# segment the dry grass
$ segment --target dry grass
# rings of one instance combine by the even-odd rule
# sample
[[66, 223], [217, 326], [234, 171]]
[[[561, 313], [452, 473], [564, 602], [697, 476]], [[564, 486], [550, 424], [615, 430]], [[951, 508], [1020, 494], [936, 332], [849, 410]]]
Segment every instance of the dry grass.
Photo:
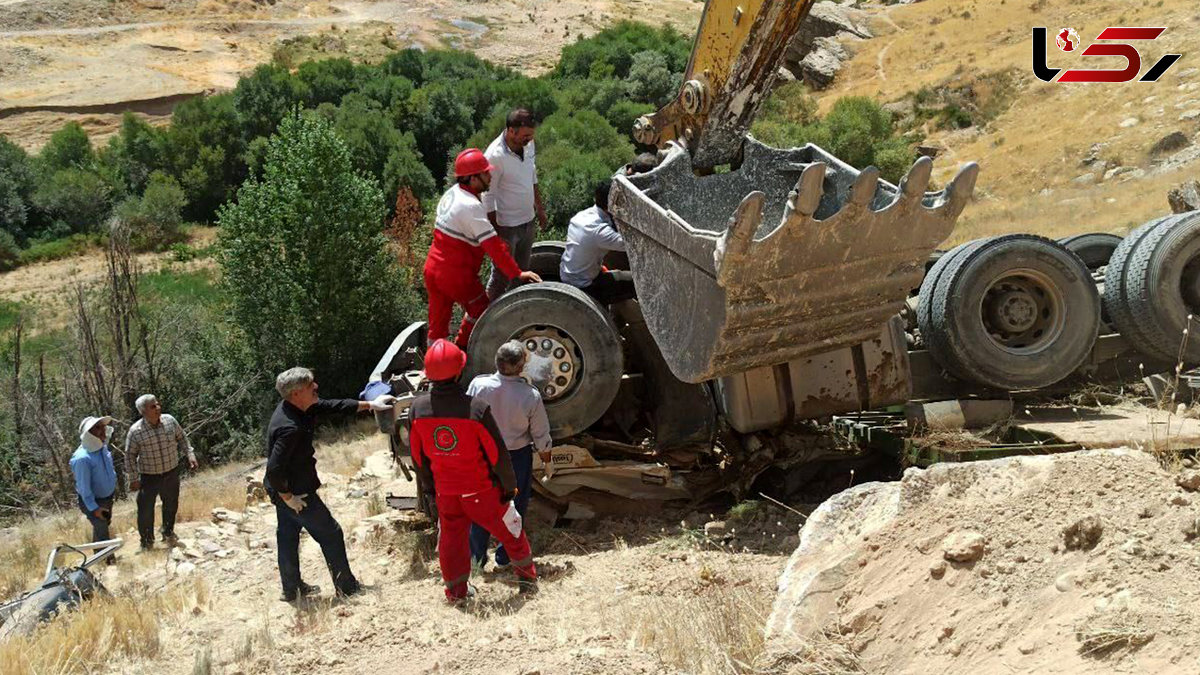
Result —
[[1085, 656], [1103, 656], [1122, 649], [1135, 649], [1150, 642], [1154, 636], [1141, 615], [1128, 609], [1122, 609], [1090, 616], [1075, 627], [1080, 653]]
[[17, 545], [3, 548], [0, 552], [0, 600], [5, 600], [27, 590], [29, 586], [41, 579], [49, 552], [55, 545], [65, 542], [76, 543], [91, 540], [91, 530], [81, 513], [69, 511], [61, 514], [28, 521], [19, 525], [21, 533]]
[[185, 482], [181, 488], [176, 522], [205, 521], [211, 518], [213, 508], [220, 507], [240, 511], [246, 506], [246, 483], [243, 477], [246, 472], [235, 470], [222, 470], [220, 475], [200, 476]]
[[764, 657], [758, 671], [764, 675], [860, 675], [866, 672], [858, 656], [846, 642], [845, 637], [837, 633], [823, 633], [811, 639], [796, 639], [791, 647], [785, 651], [772, 653]]
[[323, 474], [330, 473], [351, 477], [361, 469], [365, 458], [383, 448], [387, 447], [386, 437], [379, 433], [378, 428], [371, 417], [344, 428], [333, 428], [319, 434], [315, 444], [318, 460], [318, 471]]
[[621, 619], [612, 625], [626, 625], [632, 644], [656, 654], [663, 663], [694, 675], [730, 675], [756, 672], [755, 663], [761, 659], [764, 646], [764, 628], [772, 600], [770, 595], [745, 588], [720, 585], [701, 596], [655, 598], [647, 604], [638, 606], [623, 606]]
[[[1029, 70], [1031, 25], [1029, 2], [975, 3], [966, 14], [951, 0], [932, 0], [893, 8], [871, 22], [877, 38], [855, 45], [856, 54], [831, 88], [820, 95], [820, 108], [826, 112], [837, 98], [847, 95], [863, 95], [894, 102], [922, 88], [1007, 70], [1018, 73], [1017, 95], [1010, 108], [986, 124], [986, 129], [950, 130], [934, 133], [928, 141], [947, 149], [936, 161], [935, 179], [944, 185], [959, 164], [976, 160], [982, 168], [975, 200], [963, 214], [948, 244], [1000, 233], [1026, 231], [1053, 237], [1096, 231], [1120, 233], [1167, 212], [1165, 189], [1191, 177], [1195, 164], [1187, 171], [1126, 181], [1119, 177], [1095, 184], [1074, 183], [1074, 179], [1092, 170], [1079, 165], [1093, 143], [1106, 143], [1099, 157], [1113, 165], [1150, 169], [1149, 147], [1176, 128], [1193, 135], [1196, 126], [1179, 121], [1182, 112], [1200, 106], [1200, 90], [1178, 90], [1185, 67], [1174, 66], [1160, 82], [1076, 86], [1040, 83]], [[1076, 28], [1088, 44], [1103, 26], [1115, 25], [1170, 26], [1154, 46], [1140, 46], [1146, 66], [1166, 50], [1180, 51], [1198, 38], [1194, 0], [1164, 0], [1160, 3], [1080, 3], [1075, 0], [1043, 0], [1038, 16]], [[1051, 46], [1051, 67], [1079, 67]], [[930, 44], [954, 45], [953, 49], [929, 49]], [[1132, 127], [1120, 126], [1129, 117], [1140, 121]]]
[[40, 628], [30, 637], [10, 639], [0, 646], [0, 662], [6, 675], [91, 673], [104, 668], [117, 656], [152, 658], [160, 652], [160, 624], [166, 618], [208, 605], [208, 587], [202, 579], [198, 579], [154, 593], [138, 592], [115, 597], [96, 599], [71, 612], [63, 614]]

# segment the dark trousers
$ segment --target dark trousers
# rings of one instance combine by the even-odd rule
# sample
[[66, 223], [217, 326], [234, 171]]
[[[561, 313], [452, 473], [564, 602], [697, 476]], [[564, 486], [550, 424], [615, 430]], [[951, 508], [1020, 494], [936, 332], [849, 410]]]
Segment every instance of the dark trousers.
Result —
[[151, 546], [154, 541], [155, 503], [161, 496], [162, 506], [162, 536], [165, 540], [173, 537], [180, 487], [179, 468], [160, 474], [140, 474], [140, 487], [136, 498], [137, 510], [137, 522], [140, 539], [142, 546]]
[[[516, 226], [499, 226], [495, 228], [498, 235], [507, 245], [512, 256], [522, 270], [528, 270], [531, 261], [532, 247], [536, 234], [537, 218], [526, 223]], [[509, 289], [514, 280], [507, 277], [493, 264], [486, 290], [489, 301], [493, 301]]]
[[320, 546], [336, 589], [344, 594], [354, 592], [359, 585], [350, 568], [347, 557], [343, 531], [317, 493], [311, 493], [303, 497], [307, 505], [299, 514], [285, 504], [275, 491], [268, 492], [277, 512], [277, 537], [278, 563], [284, 595], [292, 595], [298, 592], [301, 581], [299, 547], [301, 530], [305, 530]]
[[[519, 491], [514, 501], [515, 506], [523, 521], [531, 496], [532, 465], [533, 445], [528, 445], [510, 453], [517, 484]], [[470, 531], [470, 549], [473, 560], [485, 561], [487, 557], [487, 548], [491, 537], [488, 530], [476, 524], [472, 524]], [[496, 550], [496, 563], [500, 565], [509, 564], [509, 555], [502, 544]]]
[[628, 271], [618, 270], [600, 272], [590, 285], [581, 289], [602, 304], [609, 305], [625, 300], [632, 299], [636, 297], [632, 273]]
[[85, 515], [92, 526], [92, 542], [105, 541], [111, 538], [110, 533], [110, 527], [112, 516], [112, 509], [114, 501], [113, 495], [103, 498], [95, 498], [99, 507], [107, 511], [108, 517], [102, 518], [89, 511], [81, 498], [77, 496], [77, 502], [80, 509]]

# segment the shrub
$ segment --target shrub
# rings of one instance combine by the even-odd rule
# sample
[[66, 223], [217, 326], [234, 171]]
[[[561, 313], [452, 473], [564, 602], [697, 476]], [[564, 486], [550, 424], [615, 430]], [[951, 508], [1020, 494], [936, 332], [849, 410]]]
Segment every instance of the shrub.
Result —
[[379, 354], [419, 305], [390, 254], [382, 230], [385, 208], [378, 185], [354, 170], [349, 150], [327, 121], [318, 116], [287, 117], [270, 143], [262, 176], [249, 178], [239, 191], [237, 200], [220, 209], [220, 258], [234, 321], [247, 336], [259, 372], [270, 375], [298, 363], [316, 368], [327, 391], [345, 394], [357, 391]]
[[210, 222], [218, 207], [227, 201], [248, 171], [243, 158], [246, 149], [232, 94], [193, 98], [175, 107], [171, 125], [165, 133], [164, 141], [172, 174], [184, 188], [188, 201], [185, 215], [188, 220], [198, 222]]
[[557, 238], [563, 238], [569, 220], [579, 211], [592, 205], [595, 185], [599, 182], [611, 177], [614, 170], [611, 166], [597, 162], [595, 156], [585, 155], [577, 155], [567, 160], [560, 166], [549, 172], [543, 172], [539, 182], [551, 227]]
[[129, 229], [135, 248], [142, 250], [162, 250], [182, 238], [182, 211], [186, 203], [185, 194], [175, 179], [161, 172], [154, 172], [149, 178], [145, 191], [141, 197], [131, 197], [118, 206], [116, 214]]
[[0, 231], [6, 234], [16, 242], [18, 237], [24, 238], [26, 234], [27, 214], [27, 209], [16, 180], [11, 176], [5, 168], [0, 167]]
[[630, 94], [636, 101], [661, 107], [670, 101], [678, 91], [681, 79], [670, 71], [666, 57], [662, 53], [655, 51], [643, 51], [634, 55], [626, 80]]
[[286, 68], [272, 63], [257, 66], [251, 74], [240, 79], [233, 93], [233, 101], [240, 125], [243, 139], [248, 142], [259, 136], [270, 136], [284, 117], [309, 97], [308, 89], [301, 80], [291, 75]]
[[52, 220], [64, 224], [69, 232], [82, 232], [94, 229], [106, 220], [110, 207], [110, 187], [97, 173], [79, 168], [68, 168], [51, 173], [39, 186], [33, 196], [34, 205]]
[[627, 77], [633, 64], [635, 54], [651, 50], [661, 53], [666, 60], [666, 66], [671, 73], [679, 73], [685, 69], [691, 53], [691, 40], [672, 27], [667, 26], [657, 29], [645, 24], [629, 21], [622, 21], [588, 38], [583, 38], [564, 48], [554, 72], [556, 76], [569, 78], [612, 77], [623, 79]]
[[13, 235], [6, 231], [0, 229], [0, 272], [6, 272], [16, 268], [20, 263], [20, 250]]
[[127, 194], [141, 194], [151, 173], [167, 166], [163, 151], [163, 133], [143, 120], [128, 112], [123, 117], [120, 132], [111, 139], [107, 147], [101, 154], [101, 163], [109, 166]]
[[52, 172], [75, 168], [83, 168], [90, 167], [96, 158], [88, 136], [80, 124], [71, 121], [52, 135], [38, 156], [43, 169], [48, 172]]

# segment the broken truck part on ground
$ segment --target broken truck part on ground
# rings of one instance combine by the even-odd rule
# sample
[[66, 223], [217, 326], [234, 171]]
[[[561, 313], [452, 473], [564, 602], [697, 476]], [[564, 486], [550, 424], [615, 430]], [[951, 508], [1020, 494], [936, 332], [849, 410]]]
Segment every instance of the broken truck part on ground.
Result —
[[[970, 200], [980, 167], [968, 162], [944, 189], [929, 192], [932, 159], [919, 158], [898, 186], [881, 179], [875, 167], [854, 168], [817, 146], [773, 149], [749, 137], [750, 124], [777, 78], [780, 59], [813, 3], [769, 0], [744, 6], [727, 0], [708, 0], [677, 100], [635, 125], [636, 138], [659, 148], [660, 164], [648, 173], [615, 176], [609, 206], [628, 246], [628, 256], [609, 258], [606, 265], [631, 271], [639, 297], [607, 307], [557, 278], [562, 242], [538, 242], [532, 265], [546, 283], [522, 286], [495, 300], [478, 321], [470, 339], [464, 381], [490, 369], [497, 347], [510, 339], [524, 342], [530, 354], [523, 377], [541, 390], [556, 443], [584, 448], [600, 466], [573, 466], [537, 489], [562, 510], [570, 503], [700, 498], [721, 490], [741, 497], [763, 470], [830, 459], [842, 462], [847, 456], [805, 422], [919, 401], [978, 396], [1008, 400], [1014, 392], [1057, 393], [1083, 382], [1112, 381], [1200, 362], [1200, 341], [1186, 342], [1186, 328], [1200, 301], [1200, 211], [1154, 219], [1121, 241], [1109, 235], [1075, 237], [1059, 242], [1026, 233], [989, 237], [937, 252]], [[398, 335], [371, 378], [408, 399], [424, 388], [421, 358], [426, 346], [424, 325], [416, 322]], [[407, 442], [403, 413], [381, 423], [399, 457]]]

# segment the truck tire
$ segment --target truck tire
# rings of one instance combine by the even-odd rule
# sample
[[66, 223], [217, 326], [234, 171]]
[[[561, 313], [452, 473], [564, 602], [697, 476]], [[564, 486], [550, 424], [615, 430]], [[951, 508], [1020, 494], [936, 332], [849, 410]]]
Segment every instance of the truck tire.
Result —
[[1168, 354], [1153, 343], [1145, 329], [1137, 323], [1127, 296], [1128, 288], [1127, 278], [1130, 272], [1130, 264], [1134, 251], [1151, 231], [1161, 224], [1177, 222], [1177, 216], [1168, 216], [1153, 220], [1130, 233], [1114, 251], [1106, 271], [1102, 302], [1104, 313], [1110, 325], [1132, 345], [1141, 354], [1155, 360], [1166, 362], [1175, 358], [1175, 354]]
[[615, 398], [620, 385], [624, 364], [621, 341], [616, 327], [607, 312], [589, 296], [574, 287], [562, 283], [548, 282], [522, 286], [502, 296], [485, 311], [471, 335], [465, 381], [477, 374], [492, 372], [496, 350], [504, 342], [517, 338], [534, 348], [525, 373], [541, 392], [550, 422], [552, 438], [559, 439], [582, 432], [605, 413]]
[[[921, 343], [927, 349], [931, 349], [931, 342], [937, 341], [940, 336], [932, 323], [932, 303], [937, 285], [943, 273], [958, 257], [966, 252], [973, 251], [991, 239], [985, 238], [970, 241], [960, 245], [940, 255], [926, 273], [918, 294], [918, 301], [916, 318], [921, 337]], [[938, 347], [943, 350], [947, 349], [946, 345], [942, 344]]]
[[541, 277], [543, 281], [560, 281], [559, 265], [565, 248], [565, 242], [548, 240], [535, 242], [532, 247], [530, 269]]
[[1105, 233], [1087, 233], [1062, 238], [1057, 241], [1069, 250], [1078, 255], [1088, 269], [1093, 272], [1107, 266], [1113, 253], [1123, 240], [1121, 236]]
[[1082, 260], [1055, 241], [1034, 235], [1018, 234], [991, 238], [961, 252], [942, 270], [928, 305], [930, 330], [925, 342], [935, 360], [956, 377], [1000, 390], [1026, 390], [1049, 386], [1071, 375], [1088, 356], [1097, 338], [1100, 320], [1100, 305], [1097, 291]]
[[1168, 217], [1149, 228], [1132, 247], [1123, 262], [1119, 281], [1128, 318], [1144, 340], [1135, 341], [1135, 346], [1145, 349], [1148, 356], [1159, 355], [1171, 363], [1180, 362], [1190, 364], [1200, 362], [1200, 336], [1192, 338], [1188, 329], [1192, 323], [1190, 317], [1200, 313], [1200, 211]]

